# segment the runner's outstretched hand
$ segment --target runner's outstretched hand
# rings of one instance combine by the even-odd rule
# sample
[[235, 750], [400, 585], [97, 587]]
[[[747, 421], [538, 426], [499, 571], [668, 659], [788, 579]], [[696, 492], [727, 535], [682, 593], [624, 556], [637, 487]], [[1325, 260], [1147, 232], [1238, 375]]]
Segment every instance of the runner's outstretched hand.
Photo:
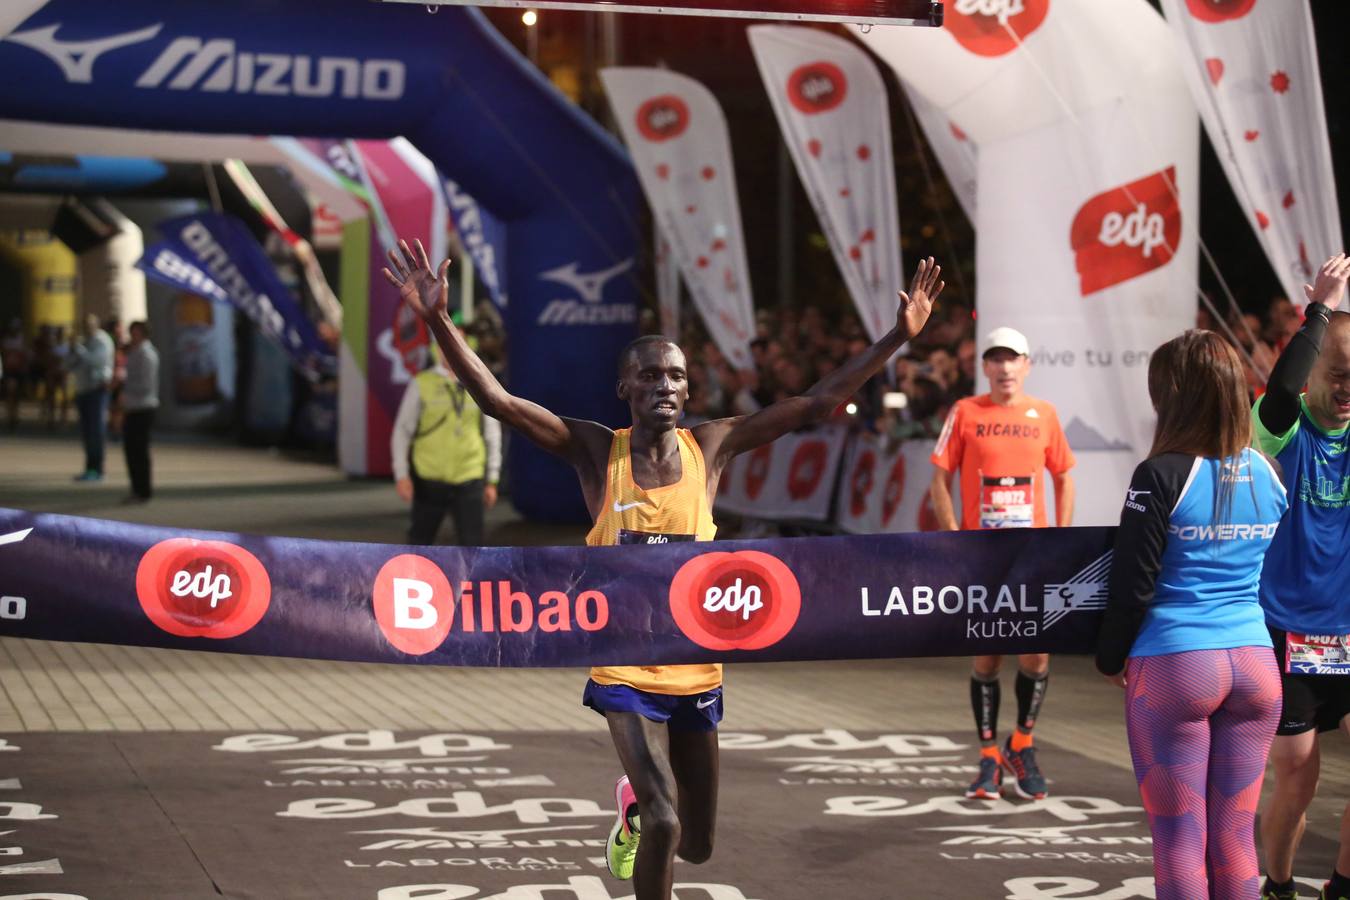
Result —
[[1343, 252], [1330, 258], [1322, 265], [1312, 285], [1304, 284], [1304, 290], [1309, 302], [1318, 302], [1333, 310], [1339, 306], [1346, 290], [1347, 279], [1350, 275], [1350, 258]]
[[900, 302], [897, 319], [897, 324], [900, 330], [905, 333], [907, 340], [921, 333], [931, 313], [934, 302], [946, 284], [939, 279], [941, 268], [930, 255], [926, 260], [921, 260], [913, 277], [908, 293], [900, 291], [898, 295]]
[[416, 257], [406, 241], [401, 239], [398, 243], [402, 253], [402, 260], [392, 249], [387, 255], [393, 268], [385, 267], [382, 271], [385, 278], [399, 289], [402, 300], [420, 317], [429, 322], [443, 315], [448, 307], [448, 281], [446, 276], [450, 263], [448, 259], [442, 262], [438, 271], [433, 269], [420, 240], [415, 240]]

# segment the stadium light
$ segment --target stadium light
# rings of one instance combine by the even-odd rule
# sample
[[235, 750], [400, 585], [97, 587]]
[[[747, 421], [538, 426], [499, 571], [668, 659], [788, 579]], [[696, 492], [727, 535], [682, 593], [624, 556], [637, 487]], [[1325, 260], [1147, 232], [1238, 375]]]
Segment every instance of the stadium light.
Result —
[[470, 6], [489, 6], [524, 9], [551, 9], [695, 16], [705, 16], [809, 22], [828, 22], [865, 25], [892, 25], [942, 27], [944, 3], [934, 0], [383, 0], [387, 2], [415, 3], [429, 7], [445, 5]]

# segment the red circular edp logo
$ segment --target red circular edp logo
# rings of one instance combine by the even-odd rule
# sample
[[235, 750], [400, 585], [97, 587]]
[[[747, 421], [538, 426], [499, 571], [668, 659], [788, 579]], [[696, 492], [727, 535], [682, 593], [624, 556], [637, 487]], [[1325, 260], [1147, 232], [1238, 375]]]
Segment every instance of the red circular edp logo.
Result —
[[1238, 19], [1248, 14], [1254, 7], [1256, 0], [1187, 0], [1187, 5], [1190, 12], [1196, 19], [1208, 23], [1215, 23]]
[[689, 113], [687, 105], [676, 95], [661, 95], [648, 100], [639, 107], [636, 114], [636, 124], [643, 137], [652, 142], [661, 142], [677, 137], [687, 129], [689, 122]]
[[1010, 53], [1045, 21], [1050, 0], [956, 0], [947, 6], [944, 26], [965, 49], [979, 56], [995, 57]]
[[403, 554], [386, 561], [375, 578], [373, 593], [374, 614], [382, 632], [391, 645], [405, 653], [418, 656], [432, 652], [444, 642], [451, 627], [455, 605], [455, 600], [444, 572], [432, 560], [413, 554]]
[[817, 439], [805, 441], [797, 447], [790, 462], [787, 485], [789, 496], [795, 500], [805, 499], [813, 494], [823, 479], [828, 459], [828, 448], [825, 442]]
[[768, 476], [772, 453], [772, 445], [763, 445], [751, 453], [747, 461], [745, 480], [745, 488], [747, 496], [751, 501], [757, 499], [763, 488]]
[[854, 468], [851, 480], [850, 511], [855, 518], [865, 513], [867, 498], [872, 489], [874, 472], [876, 463], [876, 455], [872, 450], [868, 449], [861, 454]]
[[160, 542], [147, 551], [140, 561], [136, 576], [137, 597], [145, 614], [160, 629], [180, 637], [233, 638], [247, 632], [261, 620], [270, 603], [270, 579], [265, 569], [256, 557], [244, 548], [223, 542], [175, 538]]
[[669, 593], [670, 606], [676, 624], [689, 639], [700, 646], [715, 650], [757, 650], [772, 646], [789, 633], [798, 619], [801, 605], [800, 588], [791, 570], [780, 560], [769, 554], [757, 551], [707, 553], [689, 559], [674, 576]]
[[900, 504], [904, 492], [906, 469], [904, 455], [897, 455], [888, 477], [884, 490], [882, 512], [882, 524], [888, 527]]
[[792, 72], [787, 81], [787, 93], [790, 103], [798, 110], [809, 115], [831, 110], [842, 104], [847, 94], [847, 79], [839, 67], [829, 62], [819, 61], [801, 66]]

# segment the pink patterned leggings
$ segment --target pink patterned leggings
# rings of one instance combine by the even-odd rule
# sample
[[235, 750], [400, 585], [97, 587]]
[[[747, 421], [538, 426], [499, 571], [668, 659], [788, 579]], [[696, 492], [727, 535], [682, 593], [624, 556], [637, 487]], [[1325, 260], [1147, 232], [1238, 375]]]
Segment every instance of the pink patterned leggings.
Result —
[[1255, 849], [1254, 824], [1268, 752], [1274, 736], [1281, 707], [1280, 676], [1270, 648], [1244, 647], [1224, 650], [1202, 650], [1130, 659], [1127, 667], [1126, 723], [1134, 769], [1152, 833], [1157, 900], [1228, 900], [1258, 896], [1259, 868]]

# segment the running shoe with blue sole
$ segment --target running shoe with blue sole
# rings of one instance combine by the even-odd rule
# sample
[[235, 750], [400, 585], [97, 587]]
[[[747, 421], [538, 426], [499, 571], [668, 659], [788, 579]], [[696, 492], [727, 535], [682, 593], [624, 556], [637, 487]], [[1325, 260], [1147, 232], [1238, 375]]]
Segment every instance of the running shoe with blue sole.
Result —
[[633, 875], [640, 835], [640, 821], [635, 793], [626, 774], [616, 782], [615, 795], [617, 811], [616, 820], [608, 838], [606, 859], [608, 871], [617, 879], [630, 880]]

